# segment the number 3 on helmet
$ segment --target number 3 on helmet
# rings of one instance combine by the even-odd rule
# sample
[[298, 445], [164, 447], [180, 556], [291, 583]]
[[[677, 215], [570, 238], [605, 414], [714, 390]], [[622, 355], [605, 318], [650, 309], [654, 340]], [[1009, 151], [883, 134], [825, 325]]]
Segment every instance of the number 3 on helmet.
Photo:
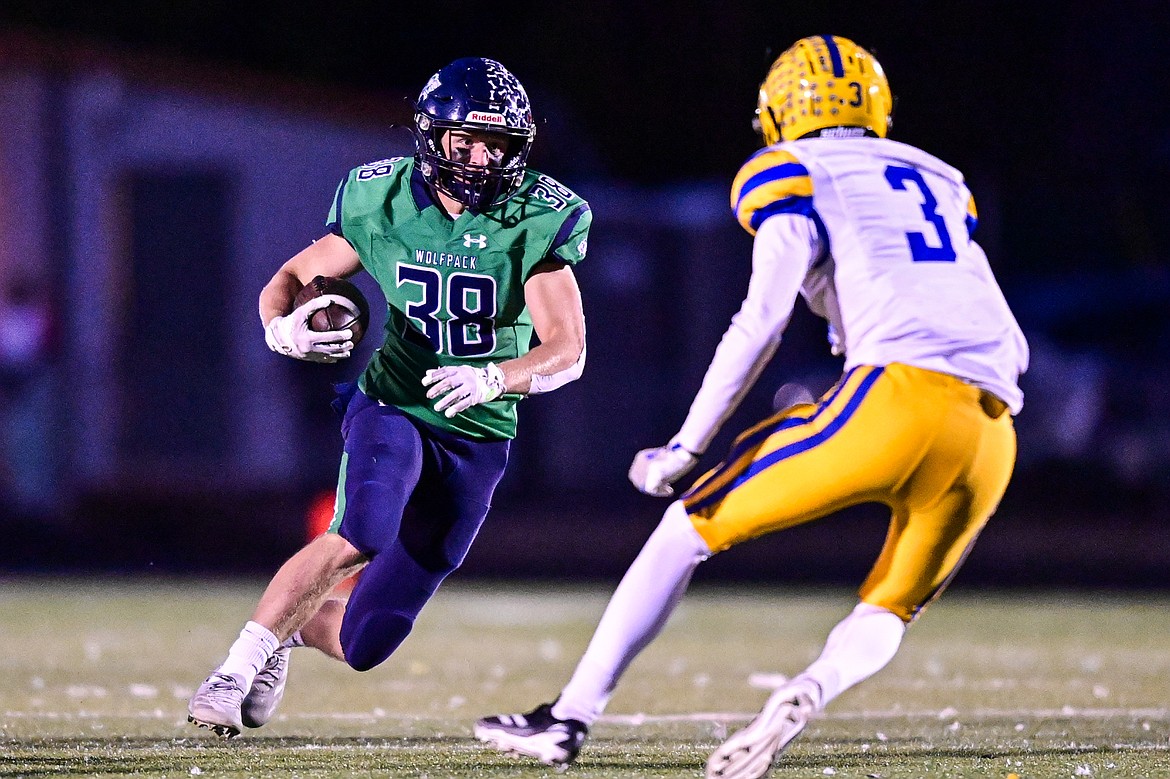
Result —
[[[478, 211], [487, 210], [502, 203], [518, 189], [523, 180], [527, 157], [536, 133], [529, 98], [519, 80], [497, 61], [483, 58], [461, 58], [444, 67], [432, 76], [419, 95], [414, 116], [415, 158], [419, 170], [431, 186]], [[451, 130], [497, 133], [507, 141], [500, 162], [481, 166], [450, 159], [443, 151], [442, 135]]]
[[857, 135], [886, 136], [892, 120], [893, 99], [882, 67], [870, 53], [850, 40], [839, 36], [815, 36], [800, 39], [775, 60], [761, 86], [755, 123], [766, 144], [817, 136]]

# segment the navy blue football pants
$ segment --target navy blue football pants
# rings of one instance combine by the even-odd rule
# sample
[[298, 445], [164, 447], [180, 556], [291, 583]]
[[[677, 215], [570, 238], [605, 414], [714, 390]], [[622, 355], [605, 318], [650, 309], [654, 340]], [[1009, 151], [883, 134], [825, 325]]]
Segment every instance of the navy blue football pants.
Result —
[[360, 672], [374, 667], [389, 657], [409, 634], [417, 615], [447, 575], [462, 563], [486, 516], [494, 489], [505, 471], [510, 441], [475, 442], [412, 417], [393, 406], [382, 405], [357, 390], [349, 400], [342, 394], [344, 448], [338, 490], [343, 497], [330, 531], [339, 533], [370, 560], [349, 597], [339, 636], [347, 663]]

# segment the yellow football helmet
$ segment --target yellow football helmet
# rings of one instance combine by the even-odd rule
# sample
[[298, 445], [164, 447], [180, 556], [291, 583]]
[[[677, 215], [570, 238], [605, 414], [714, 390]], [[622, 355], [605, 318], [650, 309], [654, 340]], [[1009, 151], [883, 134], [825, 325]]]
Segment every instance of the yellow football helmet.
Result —
[[865, 133], [885, 137], [891, 123], [893, 100], [883, 68], [870, 53], [850, 40], [839, 36], [813, 36], [799, 40], [775, 60], [760, 88], [755, 125], [768, 145], [784, 140], [794, 140], [832, 127], [863, 128]]

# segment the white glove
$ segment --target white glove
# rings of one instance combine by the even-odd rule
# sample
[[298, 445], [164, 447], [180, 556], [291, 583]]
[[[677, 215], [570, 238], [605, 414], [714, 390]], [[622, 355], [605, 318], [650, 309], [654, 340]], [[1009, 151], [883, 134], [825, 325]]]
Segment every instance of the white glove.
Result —
[[468, 365], [448, 366], [426, 371], [422, 379], [423, 386], [430, 386], [426, 396], [431, 399], [444, 395], [434, 406], [434, 411], [443, 412], [448, 419], [473, 406], [493, 400], [505, 392], [505, 381], [502, 371], [493, 363], [489, 363], [483, 368], [476, 368]]
[[629, 479], [638, 490], [646, 494], [658, 497], [669, 497], [675, 493], [671, 484], [686, 475], [697, 463], [698, 457], [687, 450], [676, 441], [673, 440], [665, 446], [641, 450], [636, 454], [629, 470]]
[[265, 328], [265, 339], [270, 349], [276, 353], [303, 360], [321, 363], [332, 363], [350, 356], [353, 348], [352, 330], [318, 331], [311, 329], [309, 323], [314, 313], [334, 304], [344, 307], [356, 317], [360, 314], [354, 304], [345, 297], [328, 294], [311, 299], [286, 315], [273, 318]]

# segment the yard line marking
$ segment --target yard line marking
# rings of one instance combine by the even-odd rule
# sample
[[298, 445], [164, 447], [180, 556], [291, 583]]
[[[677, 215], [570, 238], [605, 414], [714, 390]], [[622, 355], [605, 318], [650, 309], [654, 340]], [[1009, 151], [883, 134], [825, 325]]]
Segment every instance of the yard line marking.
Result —
[[[958, 710], [951, 708], [915, 711], [897, 710], [821, 713], [820, 718], [828, 720], [842, 720], [951, 719], [961, 716], [968, 719], [1053, 718], [1066, 718], [1077, 719], [1126, 717], [1160, 719], [1170, 717], [1170, 708], [1141, 708], [1135, 709], [1105, 708], [1077, 708], [1066, 706], [1059, 709], [1016, 710], [1010, 709], [984, 709]], [[600, 722], [631, 725], [678, 722], [729, 721], [754, 718], [758, 712], [744, 713], [703, 712], [698, 713], [671, 715], [602, 715]]]
[[[951, 708], [911, 711], [892, 709], [877, 711], [849, 711], [821, 714], [820, 719], [845, 721], [866, 720], [932, 719], [940, 720], [962, 718], [970, 720], [1027, 718], [1102, 719], [1123, 718], [1170, 719], [1170, 708], [1078, 708], [1066, 706], [1061, 708], [1037, 709], [977, 709], [963, 710]], [[85, 710], [64, 712], [8, 710], [0, 713], [0, 718], [25, 719], [112, 719], [185, 720], [186, 712], [155, 709], [150, 711], [118, 712]], [[606, 714], [599, 719], [600, 723], [633, 726], [652, 724], [686, 722], [728, 722], [752, 719], [758, 712], [699, 712], [680, 714]], [[420, 722], [431, 720], [445, 721], [454, 717], [418, 716], [381, 712], [296, 712], [277, 715], [276, 721], [319, 720], [348, 721], [366, 721], [389, 720]]]

